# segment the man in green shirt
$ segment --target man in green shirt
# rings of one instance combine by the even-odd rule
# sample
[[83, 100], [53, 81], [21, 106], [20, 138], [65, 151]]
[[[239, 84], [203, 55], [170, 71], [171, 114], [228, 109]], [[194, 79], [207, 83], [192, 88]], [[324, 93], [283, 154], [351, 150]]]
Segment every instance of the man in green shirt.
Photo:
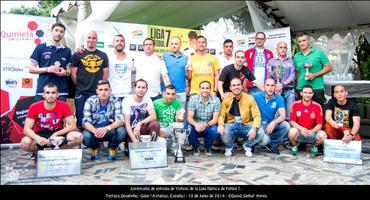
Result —
[[174, 85], [167, 85], [163, 94], [163, 98], [153, 101], [155, 112], [156, 110], [157, 119], [160, 124], [160, 137], [167, 138], [167, 145], [168, 149], [172, 148], [173, 154], [177, 148], [177, 144], [173, 132], [174, 128], [185, 128], [182, 122], [184, 117], [183, 115], [184, 110], [185, 109], [181, 110], [181, 104], [180, 100], [176, 96], [176, 91]]
[[[328, 58], [322, 50], [316, 48], [310, 47], [310, 39], [307, 33], [303, 33], [298, 36], [298, 44], [300, 48], [300, 51], [294, 55], [294, 61], [298, 71], [298, 77], [297, 86], [298, 94], [296, 99], [301, 99], [300, 92], [303, 86], [307, 84], [312, 86], [314, 91], [314, 95], [312, 99], [317, 102], [323, 107], [323, 106], [326, 101], [324, 91], [324, 86], [323, 75], [324, 75], [332, 71], [332, 67], [330, 63]], [[307, 67], [308, 73], [306, 70]]]

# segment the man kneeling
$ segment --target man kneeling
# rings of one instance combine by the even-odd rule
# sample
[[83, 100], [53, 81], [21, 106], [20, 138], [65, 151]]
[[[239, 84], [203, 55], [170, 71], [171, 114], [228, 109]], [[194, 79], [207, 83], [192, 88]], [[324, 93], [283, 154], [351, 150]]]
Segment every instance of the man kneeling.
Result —
[[[49, 139], [51, 137], [61, 136], [64, 137], [64, 141], [61, 146], [61, 148], [71, 148], [78, 145], [82, 142], [83, 138], [81, 133], [76, 131], [76, 122], [70, 108], [66, 102], [56, 99], [60, 96], [56, 85], [49, 83], [43, 87], [43, 96], [44, 100], [33, 103], [29, 109], [28, 115], [25, 121], [24, 130], [25, 137], [21, 141], [21, 146], [22, 150], [30, 152], [37, 152], [38, 150], [42, 150], [47, 147], [53, 147]], [[63, 120], [66, 120], [67, 126], [63, 126]], [[37, 163], [37, 157], [34, 162]]]

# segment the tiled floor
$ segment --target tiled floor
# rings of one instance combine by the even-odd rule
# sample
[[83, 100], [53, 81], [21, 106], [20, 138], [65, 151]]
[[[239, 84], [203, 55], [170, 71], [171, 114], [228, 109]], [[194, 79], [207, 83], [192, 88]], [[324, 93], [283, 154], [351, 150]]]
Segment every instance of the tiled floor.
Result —
[[[83, 154], [82, 171], [82, 175], [65, 177], [43, 178], [36, 178], [32, 160], [30, 158], [31, 153], [26, 153], [19, 149], [1, 149], [1, 185], [9, 184], [12, 185], [33, 185], [37, 184], [48, 185], [99, 185], [103, 184], [122, 185], [149, 185], [153, 184], [158, 185], [164, 184], [169, 185], [281, 185], [300, 185], [304, 184], [321, 185], [366, 185], [370, 184], [370, 154], [362, 153], [362, 165], [332, 163], [323, 162], [323, 156], [315, 157], [310, 157], [308, 152], [302, 152], [297, 156], [290, 155], [288, 150], [281, 147], [281, 154], [277, 155], [266, 152], [264, 149], [258, 149], [254, 156], [250, 158], [245, 157], [244, 152], [239, 151], [231, 157], [225, 157], [222, 152], [214, 153], [212, 157], [207, 157], [203, 151], [199, 157], [194, 156], [190, 153], [186, 153], [186, 164], [174, 164], [174, 156], [168, 156], [168, 167], [136, 170], [130, 170], [129, 165], [128, 158], [119, 153], [118, 160], [114, 161], [108, 161], [105, 156], [101, 157], [99, 161], [89, 161], [89, 151], [84, 149]], [[366, 140], [363, 144], [363, 148], [370, 148], [370, 140]]]

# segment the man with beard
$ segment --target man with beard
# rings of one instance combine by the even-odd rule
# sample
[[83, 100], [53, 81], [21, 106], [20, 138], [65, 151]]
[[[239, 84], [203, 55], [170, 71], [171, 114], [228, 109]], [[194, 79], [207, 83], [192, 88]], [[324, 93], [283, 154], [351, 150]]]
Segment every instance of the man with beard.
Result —
[[[58, 88], [55, 84], [49, 83], [44, 86], [43, 91], [44, 89], [43, 96], [44, 100], [36, 102], [30, 106], [24, 127], [24, 135], [25, 135], [21, 141], [21, 146], [22, 150], [30, 152], [36, 152], [47, 147], [52, 147], [52, 144], [48, 138], [59, 136], [65, 137], [61, 147], [62, 148], [71, 148], [77, 146], [82, 142], [83, 138], [81, 133], [76, 131], [76, 123], [70, 108], [67, 103], [57, 99], [59, 95]], [[63, 120], [65, 120], [68, 126], [63, 126]], [[34, 162], [37, 163], [37, 157]]]
[[91, 149], [91, 160], [99, 160], [99, 154], [98, 150], [99, 146], [98, 142], [109, 141], [108, 147], [107, 158], [109, 160], [116, 160], [116, 150], [119, 144], [125, 140], [126, 132], [123, 126], [123, 116], [122, 112], [121, 103], [118, 98], [113, 97], [111, 94], [111, 89], [109, 81], [105, 80], [101, 80], [97, 82], [96, 91], [97, 94], [90, 97], [86, 100], [83, 113], [84, 117], [82, 121], [84, 129], [83, 134], [84, 138], [83, 140], [83, 144]]
[[133, 58], [124, 51], [125, 47], [125, 37], [120, 34], [114, 37], [113, 45], [114, 49], [113, 53], [108, 55], [109, 59], [109, 77], [108, 79], [111, 85], [112, 93], [113, 96], [120, 99], [121, 102], [125, 97], [129, 95], [131, 91], [132, 79], [133, 62]]
[[328, 139], [341, 139], [347, 143], [353, 140], [358, 141], [362, 140], [358, 132], [360, 128], [360, 117], [359, 108], [357, 104], [347, 99], [348, 93], [346, 89], [343, 85], [338, 85], [334, 87], [334, 95], [333, 93], [334, 98], [330, 99], [327, 105], [326, 110], [325, 116], [326, 120], [325, 131], [327, 133]]
[[68, 76], [70, 76], [70, 71], [69, 66], [71, 63], [71, 50], [61, 44], [61, 41], [64, 36], [65, 32], [65, 26], [58, 22], [52, 25], [51, 34], [51, 41], [37, 45], [32, 54], [30, 58], [31, 59], [31, 63], [29, 67], [29, 72], [33, 74], [39, 74], [39, 77], [37, 81], [37, 86], [35, 100], [38, 101], [43, 99], [43, 89], [46, 84], [51, 83], [55, 84], [59, 89], [59, 99], [65, 101], [66, 101], [68, 94], [69, 90], [68, 85]]
[[311, 154], [313, 156], [319, 155], [318, 149], [317, 147], [322, 144], [327, 137], [326, 133], [321, 130], [323, 126], [323, 122], [322, 107], [316, 102], [312, 100], [314, 94], [313, 89], [311, 85], [306, 85], [302, 87], [301, 93], [302, 99], [297, 101], [293, 103], [290, 115], [291, 117], [290, 119], [291, 127], [289, 131], [288, 136], [293, 146], [291, 150], [292, 155], [298, 155], [298, 143], [312, 143]]
[[242, 81], [236, 77], [231, 80], [230, 84], [230, 88], [232, 95], [226, 97], [222, 102], [222, 106], [220, 116], [218, 120], [218, 133], [220, 133], [222, 139], [226, 146], [225, 153], [227, 157], [231, 156], [234, 145], [234, 140], [239, 137], [243, 138], [244, 142], [243, 147], [245, 151], [245, 156], [249, 157], [253, 157], [252, 149], [254, 145], [261, 141], [264, 134], [264, 130], [260, 129], [261, 121], [261, 114], [256, 102], [252, 96], [246, 93], [242, 92]]

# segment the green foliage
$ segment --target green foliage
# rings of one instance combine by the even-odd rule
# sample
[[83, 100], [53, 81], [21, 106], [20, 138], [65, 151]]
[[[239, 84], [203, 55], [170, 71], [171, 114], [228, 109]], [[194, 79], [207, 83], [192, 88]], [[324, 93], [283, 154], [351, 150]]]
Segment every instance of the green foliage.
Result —
[[30, 15], [39, 16], [50, 16], [51, 12], [52, 9], [60, 3], [63, 1], [59, 0], [50, 0], [46, 1], [38, 0], [38, 4], [37, 7], [26, 7], [22, 5], [20, 8], [11, 8], [9, 12], [9, 13], [18, 14]]
[[361, 78], [363, 80], [370, 80], [370, 48], [369, 41], [367, 41], [365, 35], [363, 34], [361, 34], [359, 38], [359, 43], [356, 49], [356, 53], [359, 67]]
[[356, 99], [357, 103], [365, 104], [370, 105], [370, 98], [362, 97]]
[[297, 39], [296, 37], [293, 37], [291, 41], [292, 47], [291, 45], [292, 50], [291, 51], [291, 55], [294, 56], [298, 51], [299, 53], [299, 48], [298, 44]]

